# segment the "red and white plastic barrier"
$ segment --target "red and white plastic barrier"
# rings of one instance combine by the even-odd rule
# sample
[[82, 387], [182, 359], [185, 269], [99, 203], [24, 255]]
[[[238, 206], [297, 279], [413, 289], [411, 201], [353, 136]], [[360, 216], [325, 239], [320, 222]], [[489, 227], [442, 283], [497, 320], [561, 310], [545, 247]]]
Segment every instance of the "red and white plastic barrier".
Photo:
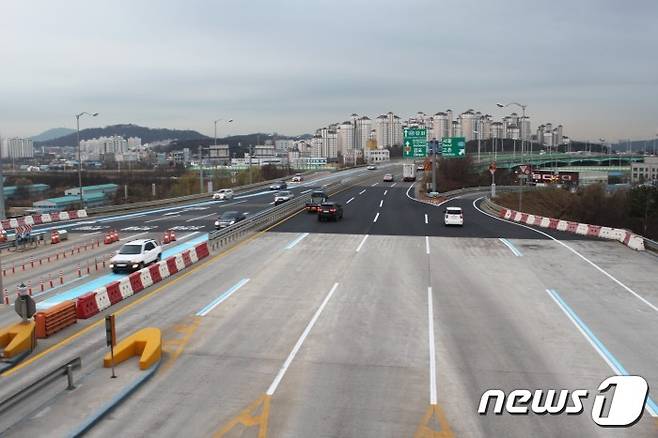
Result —
[[628, 230], [574, 222], [559, 219], [543, 217], [520, 212], [504, 208], [499, 211], [499, 216], [504, 219], [529, 225], [561, 231], [573, 233], [586, 236], [597, 237], [605, 239], [616, 240], [635, 250], [644, 250], [644, 238]]
[[70, 211], [46, 214], [27, 216], [17, 218], [13, 218], [0, 221], [0, 229], [14, 229], [20, 226], [30, 225], [30, 226], [54, 222], [84, 218], [88, 216], [86, 210], [73, 210], [75, 211]]
[[135, 272], [128, 276], [92, 291], [77, 298], [76, 305], [77, 318], [86, 319], [91, 317], [111, 306], [180, 271], [204, 258], [209, 256], [208, 242], [204, 242], [190, 249]]

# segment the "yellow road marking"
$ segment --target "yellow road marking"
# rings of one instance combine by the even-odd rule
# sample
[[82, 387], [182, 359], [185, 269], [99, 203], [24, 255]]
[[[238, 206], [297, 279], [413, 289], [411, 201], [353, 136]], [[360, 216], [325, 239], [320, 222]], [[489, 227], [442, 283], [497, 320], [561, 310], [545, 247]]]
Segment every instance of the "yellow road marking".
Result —
[[414, 438], [453, 438], [454, 435], [448, 423], [442, 410], [439, 405], [430, 405], [424, 415], [419, 426], [414, 435]]
[[[210, 264], [226, 256], [238, 248], [255, 239], [273, 228], [290, 219], [305, 210], [301, 210], [285, 218], [269, 227], [238, 243], [225, 251], [213, 256], [184, 272], [179, 276], [149, 292], [113, 313], [118, 316], [163, 290], [175, 284], [193, 273], [197, 270]], [[104, 318], [99, 320], [68, 337], [49, 347], [43, 351], [0, 374], [0, 377], [7, 377], [40, 359], [46, 355], [57, 350], [86, 333], [104, 324]]]
[[235, 417], [228, 422], [213, 434], [213, 438], [221, 438], [238, 427], [250, 428], [250, 427], [258, 426], [258, 438], [266, 438], [267, 434], [270, 405], [271, 397], [263, 393], [260, 397], [249, 405]]
[[181, 333], [185, 336], [181, 338], [165, 339], [163, 350], [168, 353], [168, 346], [176, 346], [167, 360], [161, 368], [160, 372], [163, 373], [173, 365], [189, 342], [192, 336], [196, 331], [201, 321], [200, 317], [193, 316], [192, 321], [188, 324], [177, 324], [174, 328], [175, 333]]

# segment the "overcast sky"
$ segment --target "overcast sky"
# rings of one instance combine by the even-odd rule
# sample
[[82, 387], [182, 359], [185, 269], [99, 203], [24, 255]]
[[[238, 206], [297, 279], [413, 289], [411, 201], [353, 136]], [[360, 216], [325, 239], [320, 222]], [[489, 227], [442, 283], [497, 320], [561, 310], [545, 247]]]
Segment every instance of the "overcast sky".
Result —
[[220, 135], [262, 131], [295, 135], [346, 119], [354, 112], [372, 117], [390, 110], [405, 118], [420, 111], [432, 114], [449, 108], [458, 113], [470, 108], [502, 117], [506, 111], [496, 109], [496, 101], [527, 103], [533, 129], [543, 122], [563, 123], [566, 135], [580, 139], [652, 138], [658, 127], [658, 0], [501, 1], [381, 0], [376, 2], [357, 0], [260, 0], [238, 1], [166, 0], [4, 1], [0, 7], [0, 133], [5, 136], [29, 136], [54, 127], [74, 127], [75, 112], [99, 111], [98, 119], [84, 119], [82, 127], [127, 123], [156, 127], [194, 129], [212, 136], [214, 118], [231, 117], [237, 121], [231, 126], [220, 126]]

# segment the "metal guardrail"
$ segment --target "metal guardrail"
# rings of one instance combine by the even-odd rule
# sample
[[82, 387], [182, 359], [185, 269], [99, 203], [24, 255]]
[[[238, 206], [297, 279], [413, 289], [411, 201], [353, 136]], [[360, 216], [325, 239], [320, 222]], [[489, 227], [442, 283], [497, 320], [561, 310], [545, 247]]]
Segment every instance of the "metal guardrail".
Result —
[[[213, 193], [201, 193], [203, 194], [186, 195], [186, 196], [134, 203], [121, 204], [87, 209], [88, 214], [100, 214], [142, 209], [156, 206], [177, 204], [206, 198], [211, 199]], [[241, 186], [231, 187], [237, 194], [260, 186], [264, 186], [287, 178], [288, 176]], [[360, 165], [337, 170], [333, 169], [325, 169], [330, 172], [339, 172], [364, 167], [366, 165]], [[308, 175], [318, 172], [318, 169], [300, 173], [303, 175]]]
[[[302, 196], [298, 197], [279, 205], [261, 212], [249, 218], [223, 229], [209, 233], [209, 246], [212, 251], [218, 251], [234, 244], [246, 237], [256, 232], [261, 231], [287, 217], [305, 208], [306, 201], [311, 198], [311, 194], [309, 193]], [[349, 177], [337, 182], [323, 186], [330, 196], [345, 188], [355, 185], [360, 181], [371, 178], [374, 174], [368, 174], [358, 177]]]
[[[133, 203], [129, 203], [102, 207], [91, 208], [87, 209], [88, 214], [97, 214], [110, 213], [120, 211], [134, 210], [163, 205], [168, 205], [182, 203], [189, 201], [197, 200], [207, 198], [211, 199], [213, 194], [214, 193], [202, 193], [198, 194], [188, 195], [185, 196]], [[237, 194], [260, 186], [264, 186], [283, 179], [284, 178], [279, 178], [251, 184], [235, 187], [233, 189]]]
[[71, 390], [75, 389], [73, 382], [72, 370], [81, 368], [81, 358], [77, 357], [43, 376], [37, 379], [33, 382], [0, 402], [0, 413], [2, 413], [47, 384], [60, 377], [66, 376], [68, 384], [67, 390]]

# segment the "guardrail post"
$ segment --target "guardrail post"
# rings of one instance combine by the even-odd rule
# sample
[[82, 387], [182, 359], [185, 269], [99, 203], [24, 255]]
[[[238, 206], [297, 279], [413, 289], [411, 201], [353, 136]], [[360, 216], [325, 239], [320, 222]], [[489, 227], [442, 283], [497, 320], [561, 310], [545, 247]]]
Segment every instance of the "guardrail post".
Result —
[[71, 364], [67, 364], [66, 366], [67, 384], [68, 382], [67, 390], [73, 390], [77, 387], [73, 384], [73, 371], [72, 373], [73, 368]]

